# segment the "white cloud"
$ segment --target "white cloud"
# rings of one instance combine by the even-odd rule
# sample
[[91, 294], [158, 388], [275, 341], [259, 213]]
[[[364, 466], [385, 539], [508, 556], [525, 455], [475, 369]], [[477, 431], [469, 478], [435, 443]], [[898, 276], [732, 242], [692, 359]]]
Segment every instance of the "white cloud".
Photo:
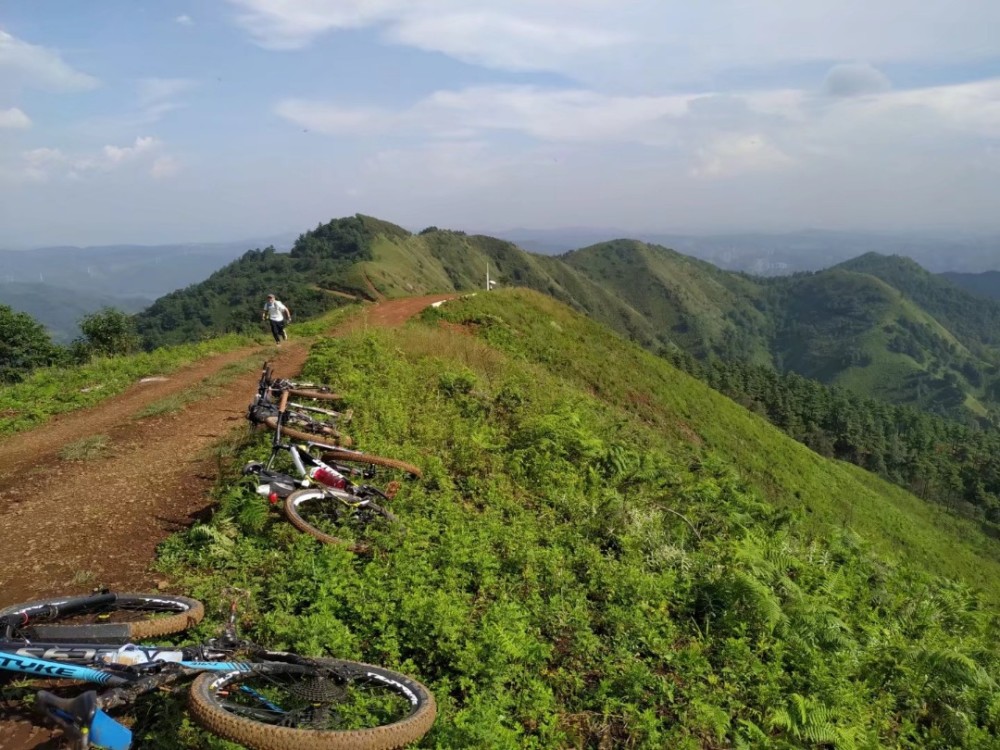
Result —
[[153, 178], [158, 180], [168, 178], [177, 174], [180, 168], [180, 165], [177, 159], [169, 155], [165, 155], [157, 158], [153, 163], [150, 169], [150, 174]]
[[46, 182], [55, 168], [66, 162], [66, 156], [58, 149], [42, 147], [21, 153], [23, 162], [17, 175], [30, 182], [39, 183]]
[[749, 173], [773, 170], [793, 165], [793, 159], [769, 142], [761, 133], [752, 134], [726, 134], [713, 139], [711, 143], [697, 150], [699, 164], [691, 170], [692, 176], [702, 178], [727, 178]]
[[873, 66], [867, 63], [847, 63], [833, 66], [828, 72], [824, 84], [824, 91], [830, 96], [853, 96], [883, 92], [890, 89], [891, 85], [887, 76]]
[[[531, 11], [531, 3], [519, 0], [502, 8], [488, 7], [482, 2], [462, 2], [458, 0], [340, 0], [334, 3], [323, 0], [286, 0], [279, 4], [264, 0], [229, 0], [242, 10], [237, 19], [262, 46], [272, 49], [296, 49], [307, 45], [318, 36], [334, 30], [380, 26], [388, 40], [426, 50], [442, 52], [466, 61], [513, 70], [545, 69], [558, 65], [561, 60], [590, 51], [606, 49], [627, 42], [630, 35], [598, 26], [576, 23], [563, 12], [551, 13], [551, 7], [540, 13]], [[577, 0], [574, 9], [586, 12], [589, 7], [609, 6], [605, 0]]]
[[391, 27], [387, 35], [389, 39], [425, 50], [442, 52], [463, 61], [510, 70], [559, 69], [564, 60], [623, 45], [630, 39], [628, 34], [575, 25], [570, 21], [553, 22], [536, 19], [520, 18], [492, 10], [484, 11], [460, 11], [443, 15], [412, 18]]
[[194, 23], [193, 19], [187, 14], [181, 14], [174, 19], [176, 23], [185, 26], [192, 26]]
[[23, 111], [15, 107], [4, 110], [0, 109], [0, 129], [26, 129], [31, 127], [32, 121]]
[[166, 114], [185, 106], [182, 96], [199, 86], [199, 81], [185, 78], [144, 78], [139, 80], [137, 84], [139, 110], [124, 120], [128, 125], [133, 128], [157, 122]]
[[321, 133], [343, 135], [382, 132], [452, 138], [492, 131], [515, 131], [541, 140], [575, 142], [661, 142], [664, 132], [663, 123], [668, 119], [683, 117], [695, 95], [651, 97], [610, 96], [579, 89], [550, 90], [532, 86], [484, 86], [452, 91], [437, 91], [406, 110], [363, 108], [297, 99], [284, 100], [274, 108], [278, 115], [304, 127]]
[[129, 146], [106, 145], [98, 150], [89, 152], [67, 153], [59, 148], [41, 147], [25, 151], [20, 154], [20, 164], [14, 169], [6, 168], [5, 173], [34, 182], [45, 182], [62, 178], [78, 181], [91, 176], [104, 175], [127, 169], [130, 165], [149, 166], [150, 175], [158, 179], [174, 174], [179, 166], [174, 157], [164, 153], [164, 143], [153, 136], [137, 137]]
[[26, 151], [22, 154], [23, 159], [28, 163], [34, 166], [43, 166], [63, 162], [66, 158], [62, 151], [54, 148], [41, 147], [32, 150]]
[[33, 45], [16, 38], [7, 32], [0, 30], [0, 86], [16, 88], [20, 86], [34, 87], [52, 91], [76, 91], [92, 89], [99, 85], [98, 79], [74, 69], [64, 62], [56, 52], [40, 46]]
[[112, 166], [133, 160], [143, 154], [147, 153], [160, 146], [161, 142], [152, 136], [136, 137], [134, 142], [131, 146], [119, 147], [108, 144], [102, 148], [103, 159], [97, 163]]
[[854, 96], [830, 96], [823, 92], [786, 89], [725, 94], [717, 92], [662, 96], [608, 95], [582, 89], [548, 89], [531, 86], [486, 86], [435, 92], [406, 109], [392, 110], [295, 99], [278, 103], [275, 113], [308, 130], [341, 136], [389, 135], [410, 140], [498, 139], [506, 131], [537, 142], [608, 146], [633, 144], [688, 154], [691, 174], [720, 177], [759, 168], [770, 168], [809, 158], [860, 151], [875, 161], [890, 153], [904, 154], [918, 161], [926, 156], [922, 150], [939, 138], [938, 149], [946, 142], [974, 147], [978, 138], [1000, 138], [1000, 78], [976, 83], [864, 94], [867, 84]]
[[444, 54], [475, 64], [510, 70], [549, 70], [583, 81], [650, 91], [678, 81], [691, 81], [744, 68], [769, 69], [785, 64], [852, 61], [945, 63], [996, 59], [1000, 54], [1000, 4], [992, 0], [925, 0], [917, 13], [909, 0], [810, 0], [709, 0], [700, 4], [681, 0], [573, 0], [508, 0], [502, 4], [480, 0], [228, 0], [238, 9], [237, 20], [261, 46], [277, 49], [298, 49], [333, 31], [369, 27], [378, 29], [386, 40]]
[[196, 80], [184, 78], [153, 78], [139, 79], [138, 84], [139, 105], [144, 106], [160, 103], [166, 100], [170, 100], [195, 88], [198, 84]]

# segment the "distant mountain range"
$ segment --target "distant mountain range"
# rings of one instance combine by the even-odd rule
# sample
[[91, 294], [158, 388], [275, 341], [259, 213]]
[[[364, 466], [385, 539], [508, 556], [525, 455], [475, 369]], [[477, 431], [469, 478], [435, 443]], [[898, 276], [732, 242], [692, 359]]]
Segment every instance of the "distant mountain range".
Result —
[[1000, 235], [976, 236], [807, 230], [787, 233], [742, 233], [707, 235], [638, 232], [613, 229], [570, 228], [545, 230], [517, 229], [495, 233], [499, 237], [513, 242], [530, 251], [548, 254], [559, 254], [572, 250], [626, 237], [660, 245], [713, 263], [721, 268], [759, 275], [784, 275], [797, 272], [820, 270], [869, 252], [907, 256], [915, 260], [925, 268], [934, 272], [962, 272], [975, 273], [1000, 269]]
[[417, 234], [367, 216], [338, 219], [298, 238], [290, 253], [249, 253], [197, 285], [157, 301], [138, 317], [141, 331], [151, 345], [180, 341], [214, 332], [256, 326], [259, 297], [278, 283], [287, 303], [304, 315], [343, 303], [343, 294], [366, 298], [483, 289], [487, 265], [500, 284], [531, 287], [555, 297], [655, 351], [677, 347], [699, 358], [738, 359], [801, 375], [877, 397], [967, 419], [994, 419], [1000, 403], [1000, 302], [972, 294], [907, 258], [869, 253], [823, 271], [769, 279], [745, 276], [657, 245], [631, 240], [605, 242], [558, 256], [530, 254], [509, 241], [433, 228]]
[[280, 250], [287, 250], [294, 239], [293, 234], [233, 242], [144, 246], [126, 245], [84, 247], [62, 246], [0, 252], [0, 303], [30, 314], [48, 328], [56, 341], [65, 342], [78, 335], [77, 323], [82, 316], [106, 306], [113, 306], [128, 312], [137, 312], [158, 298], [180, 288], [202, 281], [215, 271], [252, 248], [271, 245]]
[[989, 271], [981, 274], [959, 273], [950, 272], [941, 275], [956, 285], [976, 294], [994, 299], [1000, 300], [1000, 271]]
[[56, 343], [66, 344], [79, 335], [78, 323], [86, 315], [107, 307], [114, 307], [129, 313], [137, 313], [154, 301], [145, 297], [131, 297], [96, 294], [78, 290], [44, 284], [18, 282], [0, 283], [0, 302], [18, 311], [27, 313], [44, 325]]

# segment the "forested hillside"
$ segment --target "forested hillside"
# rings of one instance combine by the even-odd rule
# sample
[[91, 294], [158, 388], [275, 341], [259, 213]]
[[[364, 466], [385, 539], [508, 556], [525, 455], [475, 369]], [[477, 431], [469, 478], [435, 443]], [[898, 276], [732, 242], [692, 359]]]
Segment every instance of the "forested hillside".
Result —
[[[1000, 599], [1000, 546], [976, 527], [849, 465], [824, 459], [666, 362], [540, 294], [509, 290], [449, 302], [401, 331], [365, 331], [317, 345], [303, 375], [335, 384], [356, 412], [351, 432], [367, 449], [420, 463], [425, 479], [406, 486], [392, 502], [404, 529], [371, 535], [372, 553], [362, 558], [294, 532], [239, 480], [238, 467], [265, 444], [245, 444], [218, 489], [221, 506], [212, 519], [171, 540], [162, 550], [161, 567], [211, 603], [236, 587], [258, 605], [245, 615], [262, 641], [307, 653], [331, 653], [402, 669], [431, 685], [440, 714], [423, 747], [558, 748], [576, 747], [687, 748], [991, 748], [1000, 734], [1000, 710], [993, 677], [1000, 667], [995, 606]], [[178, 740], [193, 748], [205, 742], [186, 726]], [[166, 710], [145, 720], [170, 723], [174, 714]]]
[[148, 346], [194, 339], [216, 332], [245, 330], [255, 325], [262, 296], [274, 289], [301, 318], [343, 303], [344, 294], [363, 299], [483, 288], [488, 267], [501, 286], [522, 286], [542, 291], [656, 351], [677, 348], [703, 359], [741, 360], [843, 386], [863, 395], [914, 406], [966, 422], [996, 421], [1000, 412], [1000, 304], [971, 294], [905, 260], [871, 254], [822, 272], [766, 279], [731, 273], [659, 246], [625, 240], [604, 243], [556, 257], [533, 255], [506, 241], [430, 227], [417, 234], [368, 216], [339, 219], [302, 235], [288, 255], [268, 250], [251, 252], [202, 283], [167, 296], [139, 316], [139, 329]]
[[299, 237], [289, 253], [278, 253], [273, 247], [249, 251], [202, 282], [164, 296], [137, 317], [137, 328], [148, 348], [191, 341], [226, 332], [244, 332], [260, 325], [260, 313], [267, 294], [274, 293], [287, 302], [296, 317], [303, 320], [344, 304], [345, 298], [333, 292], [342, 288], [353, 291], [349, 280], [355, 278], [358, 262], [371, 258], [370, 245], [379, 226], [374, 222], [365, 223], [355, 217], [333, 221]]

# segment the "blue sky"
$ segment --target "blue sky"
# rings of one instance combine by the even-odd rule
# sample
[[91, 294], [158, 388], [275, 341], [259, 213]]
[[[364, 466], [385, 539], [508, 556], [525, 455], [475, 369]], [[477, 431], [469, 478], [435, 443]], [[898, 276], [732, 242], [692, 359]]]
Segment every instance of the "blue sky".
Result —
[[989, 1], [817, 0], [708, 0], [702, 3], [656, 0], [208, 0], [198, 2], [9, 0], [0, 7], [0, 246], [222, 240], [301, 230], [334, 217], [363, 211], [415, 228], [431, 225], [484, 230], [517, 227], [604, 226], [645, 231], [783, 230], [810, 227], [853, 229], [1000, 229], [1000, 3]]

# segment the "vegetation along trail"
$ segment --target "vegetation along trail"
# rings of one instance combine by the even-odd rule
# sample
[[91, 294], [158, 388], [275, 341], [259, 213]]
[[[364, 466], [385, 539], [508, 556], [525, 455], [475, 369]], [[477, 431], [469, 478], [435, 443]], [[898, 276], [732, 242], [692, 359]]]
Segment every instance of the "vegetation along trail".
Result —
[[[148, 567], [158, 544], [172, 532], [188, 525], [208, 506], [208, 491], [216, 477], [217, 457], [213, 448], [226, 433], [243, 426], [243, 414], [257, 383], [260, 364], [268, 356], [280, 376], [294, 376], [306, 360], [309, 341], [292, 339], [281, 347], [249, 347], [202, 360], [163, 379], [134, 385], [129, 391], [85, 410], [65, 415], [30, 431], [0, 441], [0, 549], [4, 550], [5, 564], [0, 571], [0, 606], [49, 595], [86, 591], [98, 585], [142, 591], [158, 584]], [[389, 301], [359, 312], [345, 326], [396, 326], [444, 295]]]

